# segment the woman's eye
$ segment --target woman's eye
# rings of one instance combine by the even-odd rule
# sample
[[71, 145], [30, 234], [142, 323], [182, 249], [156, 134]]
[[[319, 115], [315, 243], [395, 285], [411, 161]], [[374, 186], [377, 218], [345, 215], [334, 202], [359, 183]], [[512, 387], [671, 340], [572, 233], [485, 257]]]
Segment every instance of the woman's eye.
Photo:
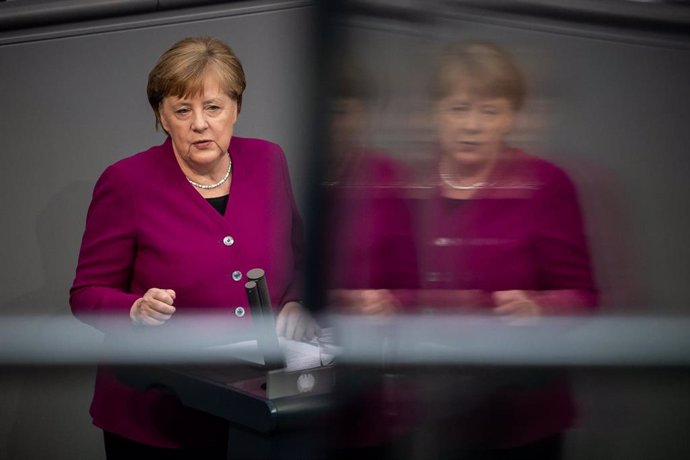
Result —
[[207, 110], [214, 112], [221, 110], [221, 107], [216, 105], [209, 105], [208, 107], [207, 105]]
[[499, 112], [499, 110], [495, 108], [492, 107], [482, 108], [482, 113], [486, 115], [491, 115], [489, 116], [497, 115]]
[[450, 111], [458, 113], [461, 112], [466, 112], [469, 108], [468, 106], [464, 105], [456, 105], [450, 107]]
[[188, 113], [189, 113], [190, 110], [187, 108], [180, 108], [176, 110], [175, 113], [179, 115], [184, 115]]

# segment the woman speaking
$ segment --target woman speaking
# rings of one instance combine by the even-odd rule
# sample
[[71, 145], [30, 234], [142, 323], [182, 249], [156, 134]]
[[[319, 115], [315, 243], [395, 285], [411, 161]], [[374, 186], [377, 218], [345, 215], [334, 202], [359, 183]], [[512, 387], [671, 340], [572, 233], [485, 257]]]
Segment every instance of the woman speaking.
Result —
[[[160, 145], [121, 160], [106, 169], [96, 183], [88, 215], [70, 300], [73, 313], [84, 321], [109, 333], [104, 318], [124, 318], [141, 329], [173, 322], [182, 312], [211, 311], [239, 324], [251, 324], [244, 286], [247, 271], [257, 266], [265, 269], [273, 304], [280, 308], [277, 324], [281, 334], [298, 339], [315, 334], [316, 326], [300, 305], [299, 279], [302, 230], [290, 183], [285, 157], [280, 147], [267, 141], [233, 136], [233, 129], [241, 108], [246, 79], [240, 61], [226, 44], [214, 38], [185, 38], [163, 54], [149, 74], [147, 93], [157, 123], [168, 136]], [[117, 381], [110, 367], [99, 367], [91, 410], [94, 424], [103, 429], [107, 458], [225, 458], [227, 430], [222, 421], [184, 409], [173, 397], [156, 390], [140, 391]]]

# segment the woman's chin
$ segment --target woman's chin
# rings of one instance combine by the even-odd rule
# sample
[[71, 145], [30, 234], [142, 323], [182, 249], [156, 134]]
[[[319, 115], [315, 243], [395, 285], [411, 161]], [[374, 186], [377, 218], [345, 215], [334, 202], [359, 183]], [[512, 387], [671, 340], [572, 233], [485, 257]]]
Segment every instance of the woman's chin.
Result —
[[193, 147], [190, 151], [190, 156], [192, 160], [196, 163], [201, 164], [206, 164], [213, 163], [223, 156], [224, 154], [214, 143], [213, 148], [198, 149]]

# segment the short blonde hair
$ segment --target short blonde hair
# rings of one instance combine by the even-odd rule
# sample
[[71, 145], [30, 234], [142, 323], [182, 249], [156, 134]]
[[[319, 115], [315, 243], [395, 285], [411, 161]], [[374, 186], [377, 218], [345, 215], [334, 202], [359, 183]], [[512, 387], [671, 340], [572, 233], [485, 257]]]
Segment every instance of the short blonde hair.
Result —
[[473, 94], [485, 98], [505, 98], [509, 100], [514, 110], [518, 110], [522, 107], [526, 94], [525, 84], [523, 75], [514, 62], [510, 55], [494, 44], [478, 42], [474, 43], [452, 45], [445, 50], [439, 60], [432, 88], [432, 97], [437, 100], [448, 96], [459, 87], [465, 87]]
[[156, 127], [160, 126], [160, 116], [159, 111], [160, 105], [164, 98], [169, 96], [184, 97], [201, 93], [203, 89], [203, 81], [209, 72], [215, 73], [223, 89], [229, 97], [237, 102], [238, 114], [241, 108], [243, 93], [246, 87], [246, 81], [244, 71], [240, 61], [229, 46], [219, 39], [208, 37], [188, 37], [176, 43], [161, 56], [149, 74], [147, 89], [147, 96], [156, 118]]

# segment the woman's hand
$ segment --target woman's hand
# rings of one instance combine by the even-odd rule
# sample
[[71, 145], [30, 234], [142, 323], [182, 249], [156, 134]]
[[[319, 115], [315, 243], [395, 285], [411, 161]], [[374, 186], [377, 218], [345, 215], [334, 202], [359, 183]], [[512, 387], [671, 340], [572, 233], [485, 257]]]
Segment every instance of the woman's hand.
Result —
[[135, 301], [130, 310], [130, 317], [135, 324], [140, 324], [154, 326], [158, 326], [163, 324], [170, 319], [173, 314], [176, 310], [173, 304], [176, 296], [175, 291], [168, 289], [151, 288], [140, 298]]
[[542, 316], [542, 310], [540, 306], [537, 302], [530, 298], [526, 291], [520, 290], [509, 290], [507, 291], [497, 291], [492, 294], [496, 306], [493, 311], [497, 314], [512, 319], [533, 319]]
[[318, 336], [320, 332], [320, 328], [307, 310], [300, 304], [300, 303], [292, 301], [285, 304], [279, 313], [276, 320], [276, 331], [278, 335], [289, 339], [301, 341], [302, 340], [310, 340]]
[[392, 315], [398, 310], [399, 302], [389, 290], [383, 289], [355, 289], [351, 290], [345, 289], [332, 290], [329, 294], [330, 302], [334, 307], [344, 309], [345, 311], [367, 315]]

